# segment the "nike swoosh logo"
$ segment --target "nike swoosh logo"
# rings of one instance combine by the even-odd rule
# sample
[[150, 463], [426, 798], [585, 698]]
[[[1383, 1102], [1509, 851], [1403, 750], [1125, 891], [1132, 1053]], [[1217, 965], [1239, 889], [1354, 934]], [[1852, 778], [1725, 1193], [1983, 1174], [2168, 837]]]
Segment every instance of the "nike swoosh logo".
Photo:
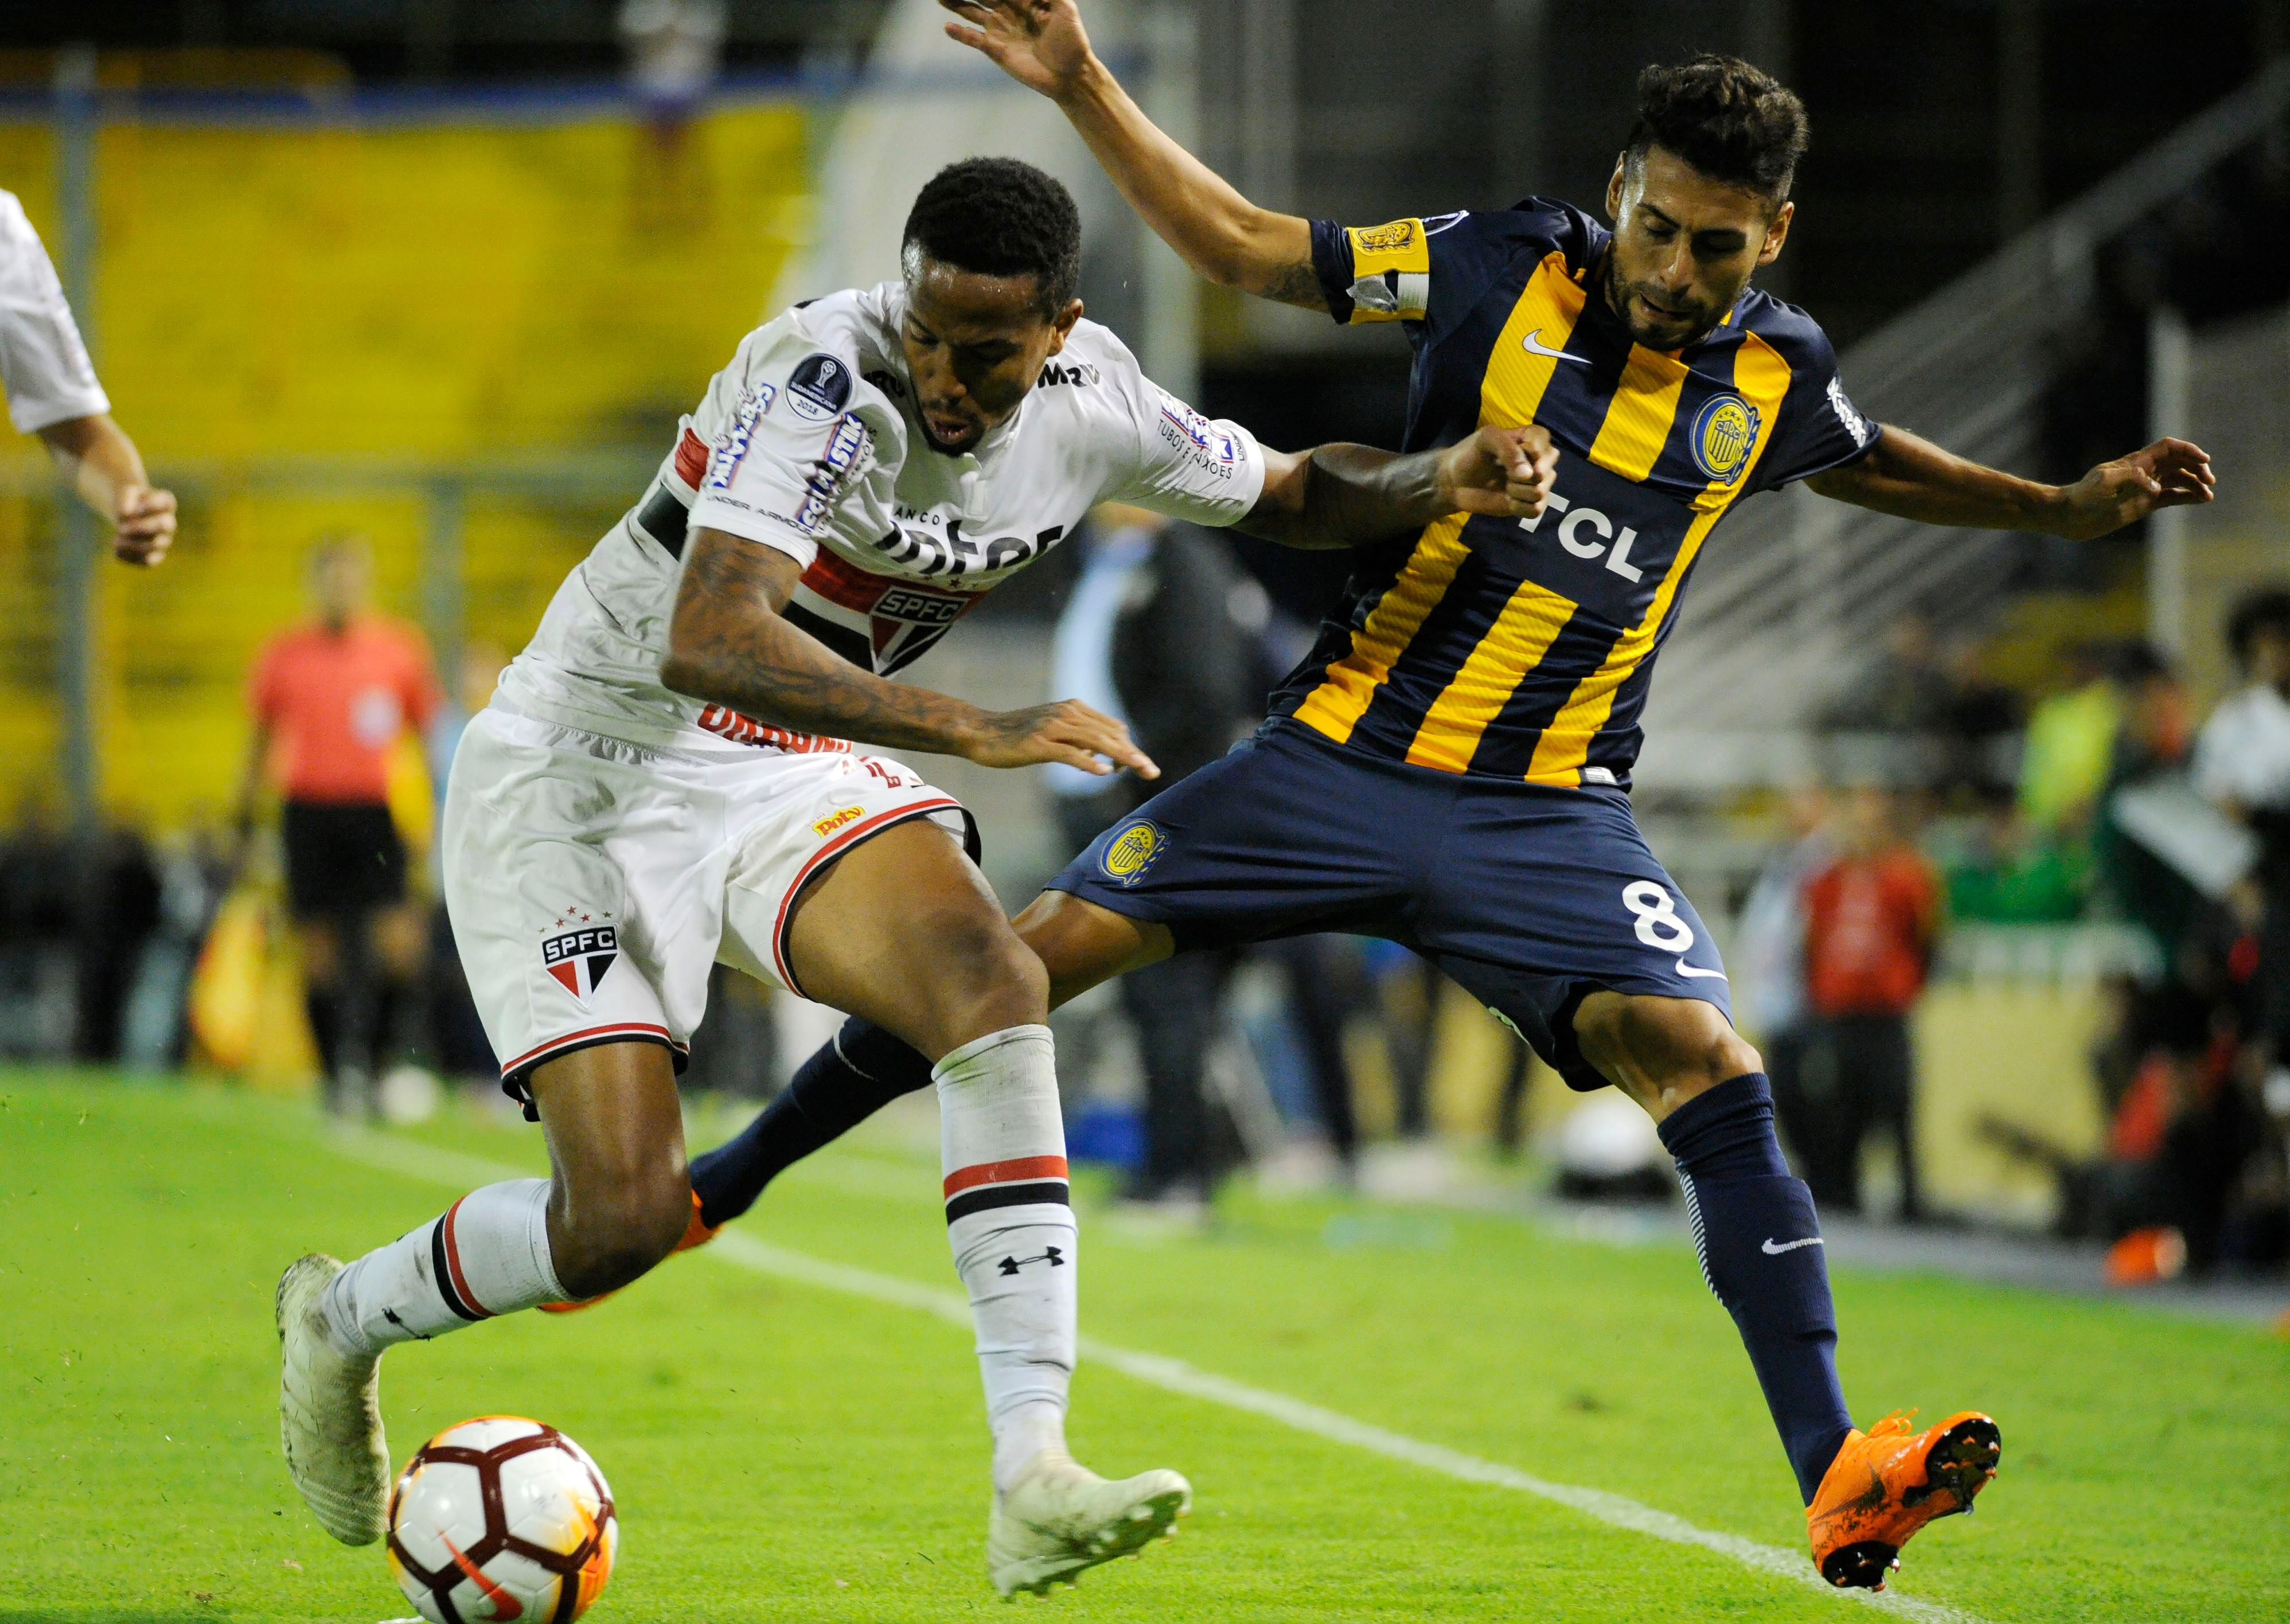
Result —
[[1531, 354], [1582, 364], [1589, 364], [1588, 358], [1572, 356], [1559, 349], [1548, 347], [1541, 341], [1539, 329], [1528, 332], [1522, 340], [1523, 346]]
[[1725, 972], [1720, 970], [1703, 969], [1690, 965], [1681, 956], [1676, 966], [1677, 973], [1682, 977], [1707, 979], [1727, 980]]
[[523, 1611], [521, 1604], [509, 1593], [495, 1582], [446, 1537], [441, 1528], [438, 1534], [454, 1564], [472, 1581], [492, 1607], [492, 1624], [507, 1624], [520, 1618]]
[[1823, 1237], [1813, 1236], [1792, 1241], [1786, 1244], [1777, 1244], [1773, 1238], [1767, 1237], [1762, 1244], [1762, 1251], [1768, 1255], [1777, 1256], [1807, 1246], [1825, 1244]]

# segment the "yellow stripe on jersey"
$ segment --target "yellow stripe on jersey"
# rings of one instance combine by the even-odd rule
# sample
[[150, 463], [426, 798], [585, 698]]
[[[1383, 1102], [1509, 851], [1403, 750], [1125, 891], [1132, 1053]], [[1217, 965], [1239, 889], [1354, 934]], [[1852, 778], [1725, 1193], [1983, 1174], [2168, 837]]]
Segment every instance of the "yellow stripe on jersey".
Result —
[[[1537, 665], [1576, 605], [1561, 596], [1526, 583], [1513, 595], [1490, 632], [1477, 646], [1427, 712], [1409, 748], [1409, 762], [1465, 772], [1482, 736], [1528, 672]], [[1508, 427], [1529, 424], [1560, 362], [1546, 353], [1564, 348], [1586, 304], [1585, 290], [1568, 275], [1564, 253], [1553, 252], [1533, 273], [1498, 338], [1482, 384], [1481, 424]]]
[[1346, 228], [1352, 257], [1352, 324], [1404, 319], [1421, 319], [1428, 307], [1430, 259], [1426, 230], [1421, 218], [1409, 218], [1374, 227]]
[[1405, 567], [1354, 635], [1349, 652], [1328, 667], [1324, 680], [1297, 709], [1294, 716], [1340, 744], [1346, 741], [1397, 660], [1446, 591], [1469, 550], [1461, 539], [1466, 516], [1458, 514], [1427, 526]]
[[[1545, 258], [1529, 279], [1494, 344], [1483, 380], [1480, 424], [1515, 428], [1530, 424], [1559, 362], [1547, 351], [1563, 350], [1585, 305], [1585, 290], [1568, 275], [1564, 253], [1555, 252]], [[1536, 348], [1527, 347], [1528, 338], [1534, 338]]]
[[1485, 730], [1500, 713], [1528, 671], [1539, 664], [1577, 607], [1574, 602], [1531, 581], [1522, 581], [1501, 612], [1493, 628], [1477, 645], [1429, 711], [1413, 740], [1405, 760], [1413, 764], [1466, 772]]
[[1589, 460], [1637, 484], [1647, 479], [1672, 430], [1683, 387], [1691, 369], [1671, 356], [1634, 344], [1589, 456]]
[[1695, 500], [1696, 515], [1641, 622], [1619, 637], [1596, 671], [1581, 681], [1541, 735], [1525, 777], [1529, 783], [1578, 787], [1590, 743], [1607, 723], [1617, 691], [1649, 652], [1701, 543], [1739, 493], [1749, 485], [1749, 476], [1768, 444], [1792, 377], [1787, 362], [1758, 335], [1749, 332], [1736, 355], [1734, 388], [1758, 411], [1758, 435], [1739, 472], [1726, 483], [1713, 479]]

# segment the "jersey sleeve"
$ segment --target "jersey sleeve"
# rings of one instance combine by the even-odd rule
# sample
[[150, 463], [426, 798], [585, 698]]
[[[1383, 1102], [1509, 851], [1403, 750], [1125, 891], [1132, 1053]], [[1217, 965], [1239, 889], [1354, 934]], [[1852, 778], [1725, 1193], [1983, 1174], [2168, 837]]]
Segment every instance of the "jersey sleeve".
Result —
[[1784, 352], [1791, 366], [1792, 377], [1772, 451], [1761, 460], [1756, 476], [1756, 489], [1772, 490], [1856, 460], [1868, 453], [1880, 437], [1881, 427], [1858, 411], [1846, 392], [1833, 349], [1823, 333], [1808, 323], [1794, 335]]
[[898, 417], [880, 391], [860, 377], [855, 356], [839, 347], [823, 347], [796, 327], [757, 347], [717, 377], [701, 415], [714, 421], [709, 459], [690, 512], [690, 524], [716, 529], [787, 552], [805, 567], [812, 564], [836, 508], [875, 460], [877, 436], [897, 432]]
[[1261, 496], [1266, 473], [1262, 449], [1249, 430], [1229, 420], [1212, 420], [1141, 374], [1130, 379], [1122, 393], [1128, 405], [1136, 438], [1135, 458], [1126, 473], [1101, 492], [1101, 499], [1132, 503], [1170, 516], [1212, 527], [1230, 526], [1247, 516]]
[[44, 247], [15, 196], [0, 192], [0, 384], [4, 384], [11, 420], [19, 431], [28, 434], [63, 421], [110, 410]]

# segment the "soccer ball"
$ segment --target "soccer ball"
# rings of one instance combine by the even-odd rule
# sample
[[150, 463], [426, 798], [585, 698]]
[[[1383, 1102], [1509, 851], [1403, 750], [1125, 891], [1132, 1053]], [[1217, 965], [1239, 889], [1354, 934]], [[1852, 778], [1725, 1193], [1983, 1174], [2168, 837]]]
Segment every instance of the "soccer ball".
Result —
[[390, 1569], [409, 1600], [431, 1624], [571, 1624], [595, 1601], [607, 1582], [617, 1551], [617, 1520], [610, 1489], [589, 1455], [567, 1436], [536, 1421], [516, 1417], [483, 1417], [461, 1422], [433, 1438], [411, 1458], [389, 1497], [387, 1556]]

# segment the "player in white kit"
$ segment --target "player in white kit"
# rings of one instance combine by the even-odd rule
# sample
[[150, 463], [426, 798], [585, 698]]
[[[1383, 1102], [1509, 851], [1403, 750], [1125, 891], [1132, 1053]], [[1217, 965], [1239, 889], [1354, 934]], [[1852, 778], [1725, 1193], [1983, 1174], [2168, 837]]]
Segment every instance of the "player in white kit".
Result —
[[110, 416], [110, 403], [99, 381], [52, 264], [16, 195], [0, 190], [0, 384], [4, 384], [10, 419], [19, 432], [38, 436], [88, 506], [112, 525], [114, 554], [125, 563], [152, 566], [164, 559], [176, 532], [176, 499], [171, 492], [150, 486], [136, 445]]
[[1162, 1470], [1109, 1484], [1071, 1461], [1062, 1431], [1076, 1334], [1076, 1244], [1046, 1012], [1047, 981], [974, 867], [975, 833], [959, 804], [870, 745], [957, 754], [983, 764], [1156, 771], [1119, 724], [1073, 700], [1000, 714], [885, 678], [933, 643], [978, 596], [1056, 545], [1098, 501], [1117, 500], [1300, 544], [1347, 546], [1456, 512], [1537, 513], [1553, 469], [1541, 430], [1492, 430], [1448, 451], [1404, 459], [1346, 445], [1284, 455], [1162, 392], [1074, 297], [1079, 222], [1061, 186], [1013, 159], [959, 163], [925, 187], [906, 224], [902, 280], [802, 304], [749, 335], [688, 420], [648, 492], [571, 575], [456, 755], [445, 811], [443, 875], [459, 948], [508, 1088], [545, 1127], [554, 1176], [493, 1185], [350, 1266], [312, 1253], [281, 1279], [282, 1434], [294, 1482], [327, 1530], [351, 1544], [380, 1536], [388, 1475], [374, 1378], [380, 1351], [503, 1313], [613, 1291], [669, 1254], [695, 1226], [674, 1080], [716, 961], [877, 1023], [935, 1058], [949, 1238], [973, 1308], [994, 1450], [988, 1562], [997, 1588], [1040, 1590], [1163, 1533], [1190, 1498], [1184, 1478]]

